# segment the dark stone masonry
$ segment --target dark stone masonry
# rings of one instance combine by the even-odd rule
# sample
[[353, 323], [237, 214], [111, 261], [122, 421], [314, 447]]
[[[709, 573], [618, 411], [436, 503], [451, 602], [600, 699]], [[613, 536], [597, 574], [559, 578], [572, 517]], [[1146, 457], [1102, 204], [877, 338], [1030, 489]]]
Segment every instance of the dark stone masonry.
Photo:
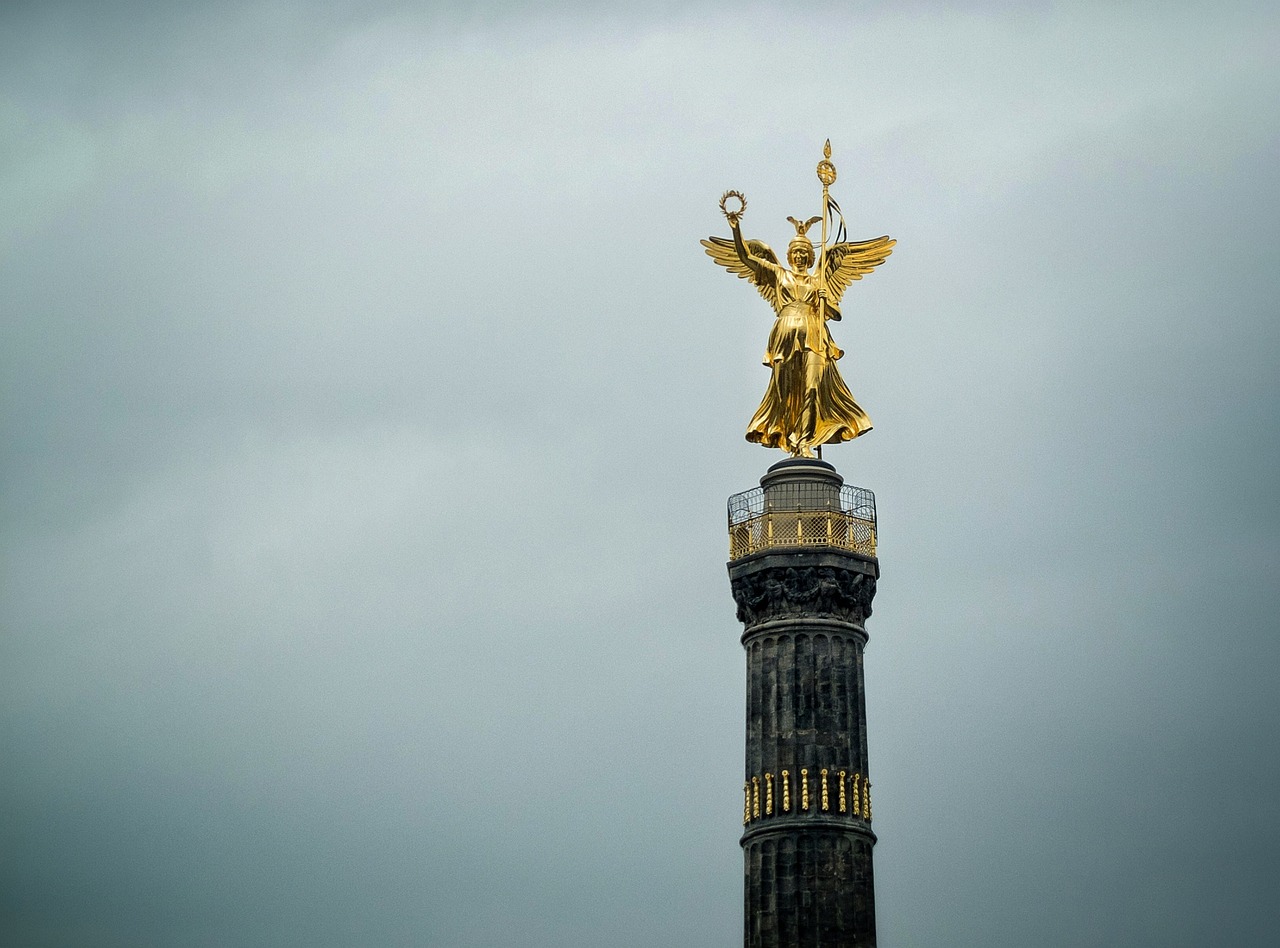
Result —
[[[728, 563], [747, 659], [746, 767], [743, 792], [744, 908], [744, 948], [864, 948], [876, 942], [872, 853], [871, 807], [863, 655], [879, 567], [874, 554], [874, 518], [870, 523], [870, 547], [858, 553], [824, 537], [841, 536], [827, 521], [843, 528], [849, 519], [837, 503], [843, 481], [832, 466], [821, 461], [793, 459], [775, 464], [762, 479], [763, 499], [751, 528], [767, 538], [755, 550]], [[794, 527], [800, 519], [817, 526]]]

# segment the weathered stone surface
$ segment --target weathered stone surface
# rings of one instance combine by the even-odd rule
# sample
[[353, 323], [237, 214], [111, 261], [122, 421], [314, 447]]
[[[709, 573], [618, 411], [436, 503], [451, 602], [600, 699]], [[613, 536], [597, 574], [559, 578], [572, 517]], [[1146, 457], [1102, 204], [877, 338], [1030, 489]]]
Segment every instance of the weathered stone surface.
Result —
[[[849, 786], [855, 773], [860, 784], [869, 778], [863, 656], [879, 568], [876, 559], [842, 550], [818, 548], [758, 552], [728, 564], [747, 657], [746, 784], [773, 788], [771, 813], [762, 801], [757, 814], [749, 796], [742, 844], [744, 852], [744, 948], [872, 948], [876, 943], [872, 854], [875, 836]], [[839, 481], [832, 467], [789, 461], [766, 474], [769, 490], [786, 491], [788, 478]], [[782, 807], [782, 773], [787, 773], [790, 808]], [[824, 808], [821, 796], [821, 770], [827, 770], [828, 797]], [[842, 812], [838, 790], [843, 771], [848, 799]], [[803, 782], [808, 782], [808, 807], [801, 802]]]
[[738, 607], [737, 617], [748, 629], [762, 622], [780, 618], [829, 618], [841, 620], [861, 627], [870, 615], [876, 580], [874, 575], [840, 566], [805, 564], [805, 553], [783, 554], [772, 553], [771, 559], [790, 560], [793, 564], [731, 576], [732, 591]]
[[773, 833], [753, 839], [744, 845], [744, 948], [773, 948], [780, 945], [795, 948], [857, 948], [875, 944], [875, 916], [871, 840], [847, 833], [811, 831]]

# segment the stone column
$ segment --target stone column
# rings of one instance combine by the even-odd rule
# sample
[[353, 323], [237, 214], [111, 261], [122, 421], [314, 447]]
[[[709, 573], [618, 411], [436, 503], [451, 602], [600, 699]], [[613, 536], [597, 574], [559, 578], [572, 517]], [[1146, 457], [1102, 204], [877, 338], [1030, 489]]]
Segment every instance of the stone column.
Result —
[[870, 544], [852, 543], [853, 526], [840, 504], [842, 479], [831, 465], [815, 460], [792, 459], [775, 464], [761, 480], [763, 496], [754, 500], [759, 519], [751, 527], [764, 539], [753, 551], [730, 561], [729, 572], [747, 658], [746, 766], [743, 814], [745, 948], [863, 948], [875, 945], [871, 810], [863, 663], [866, 626], [879, 573], [874, 551], [874, 508], [869, 523]]

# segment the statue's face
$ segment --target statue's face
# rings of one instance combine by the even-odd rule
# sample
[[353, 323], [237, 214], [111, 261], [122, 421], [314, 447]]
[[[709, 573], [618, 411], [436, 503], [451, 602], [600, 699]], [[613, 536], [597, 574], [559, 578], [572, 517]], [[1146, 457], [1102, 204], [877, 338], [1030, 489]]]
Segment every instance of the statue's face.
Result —
[[789, 253], [789, 259], [792, 266], [796, 268], [807, 269], [812, 263], [812, 254], [810, 250], [803, 246], [798, 246], [791, 249]]

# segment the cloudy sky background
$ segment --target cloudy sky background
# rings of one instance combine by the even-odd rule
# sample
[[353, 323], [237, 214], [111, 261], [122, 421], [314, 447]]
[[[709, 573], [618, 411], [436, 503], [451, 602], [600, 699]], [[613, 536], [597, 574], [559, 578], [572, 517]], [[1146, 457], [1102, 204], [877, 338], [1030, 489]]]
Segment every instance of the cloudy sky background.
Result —
[[1263, 4], [739, 4], [657, 2], [628, 13], [603, 4], [278, 2], [9, 4], [0, 13], [0, 553], [0, 942], [28, 946], [734, 946], [741, 943], [740, 806], [744, 664], [727, 579], [724, 501], [781, 456], [741, 440], [764, 386], [768, 307], [701, 254], [698, 238], [727, 230], [715, 204], [726, 187], [747, 193], [746, 233], [781, 247], [790, 216], [818, 213], [814, 162], [830, 136], [851, 235], [899, 239], [888, 264], [849, 291], [837, 335], [845, 375], [877, 430], [825, 456], [879, 498], [882, 571], [867, 659], [881, 948], [1264, 945], [1279, 931], [1279, 528], [1280, 18]]

